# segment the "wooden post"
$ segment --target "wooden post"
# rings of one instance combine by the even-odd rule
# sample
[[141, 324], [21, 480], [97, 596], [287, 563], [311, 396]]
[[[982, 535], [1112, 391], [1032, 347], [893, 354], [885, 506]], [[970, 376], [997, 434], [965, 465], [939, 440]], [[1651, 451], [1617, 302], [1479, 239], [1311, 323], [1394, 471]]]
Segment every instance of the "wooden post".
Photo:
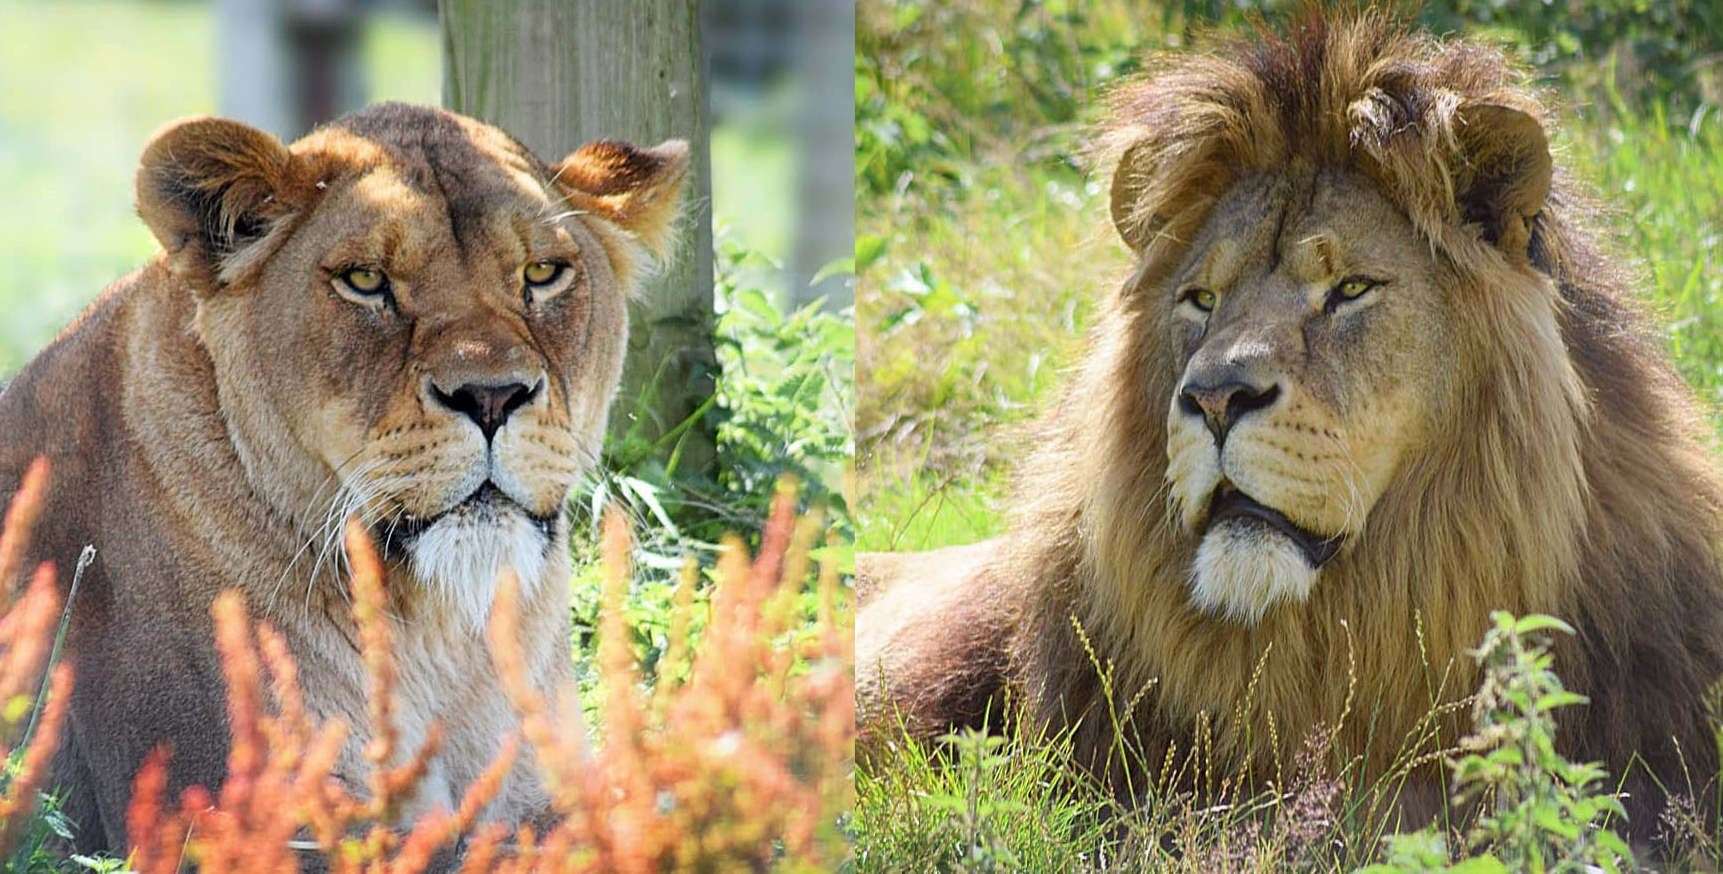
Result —
[[[706, 78], [697, 0], [438, 0], [444, 44], [444, 103], [449, 108], [502, 127], [547, 161], [554, 161], [591, 139], [618, 138], [649, 146], [676, 136], [692, 143], [693, 165], [679, 250], [631, 310], [631, 334], [621, 393], [612, 412], [611, 435], [637, 430], [654, 441], [673, 430], [713, 393], [715, 371], [710, 172]], [[680, 469], [709, 468], [715, 459], [709, 430], [696, 426], [681, 435]]]

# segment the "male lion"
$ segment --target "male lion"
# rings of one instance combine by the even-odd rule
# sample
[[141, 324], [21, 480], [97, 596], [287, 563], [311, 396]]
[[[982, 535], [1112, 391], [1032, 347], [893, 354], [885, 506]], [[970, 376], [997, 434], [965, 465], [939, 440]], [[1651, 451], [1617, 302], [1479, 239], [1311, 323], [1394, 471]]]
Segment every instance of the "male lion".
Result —
[[[212, 642], [210, 603], [224, 589], [242, 590], [253, 614], [282, 632], [296, 657], [310, 710], [353, 726], [335, 772], [344, 782], [365, 786], [366, 680], [337, 562], [342, 519], [354, 514], [370, 525], [387, 558], [402, 754], [418, 747], [433, 720], [444, 728], [444, 745], [402, 817], [455, 803], [515, 724], [482, 636], [499, 571], [512, 566], [522, 582], [522, 651], [545, 694], [570, 692], [566, 497], [597, 458], [626, 343], [625, 300], [650, 259], [665, 254], [689, 157], [685, 142], [644, 149], [597, 141], [548, 166], [498, 129], [437, 109], [385, 103], [331, 124], [290, 145], [233, 121], [202, 117], [169, 126], [146, 147], [137, 177], [137, 208], [165, 252], [111, 287], [0, 395], [0, 497], [13, 492], [32, 458], [49, 457], [54, 479], [32, 554], [68, 569], [87, 543], [97, 551], [71, 606], [69, 648], [78, 670], [68, 732], [54, 771], [84, 850], [124, 850], [126, 807], [135, 771], [152, 748], [171, 746], [171, 786], [220, 784], [227, 752], [223, 685]], [[486, 816], [512, 822], [544, 812], [546, 794], [525, 756]]]
[[[1376, 776], [1436, 704], [1476, 688], [1469, 654], [1495, 610], [1558, 615], [1579, 631], [1558, 647], [1556, 669], [1591, 702], [1562, 723], [1566, 752], [1627, 774], [1633, 826], [1651, 827], [1667, 790], [1698, 794], [1717, 771], [1702, 695], [1723, 671], [1723, 492], [1695, 403], [1632, 302], [1622, 271], [1598, 250], [1573, 185], [1551, 164], [1547, 109], [1498, 50], [1415, 34], [1381, 14], [1308, 12], [1290, 24], [1152, 62], [1146, 76], [1117, 90], [1103, 139], [1116, 157], [1110, 208], [1136, 269], [1102, 307], [1075, 375], [1037, 431], [1007, 537], [925, 556], [864, 556], [856, 660], [864, 745], [881, 743], [900, 723], [922, 737], [975, 721], [1010, 697], [1041, 727], [1072, 730], [1080, 758], [1099, 767], [1117, 738], [1092, 658], [1113, 667], [1114, 702], [1141, 758], [1158, 766], [1169, 749], [1190, 750], [1210, 719], [1213, 768], [1261, 774], [1324, 726]], [[1439, 740], [1453, 742], [1462, 720], [1438, 719]], [[1426, 798], [1440, 785], [1429, 771], [1418, 779]]]

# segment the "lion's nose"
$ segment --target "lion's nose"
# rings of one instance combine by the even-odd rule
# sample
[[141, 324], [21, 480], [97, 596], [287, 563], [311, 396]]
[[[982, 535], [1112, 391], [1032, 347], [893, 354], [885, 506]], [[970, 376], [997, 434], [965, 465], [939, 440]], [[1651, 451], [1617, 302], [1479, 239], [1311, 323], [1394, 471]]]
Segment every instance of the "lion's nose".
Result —
[[1274, 403], [1280, 392], [1277, 383], [1265, 387], [1254, 385], [1240, 378], [1228, 378], [1210, 385], [1188, 382], [1180, 392], [1179, 403], [1182, 409], [1189, 414], [1202, 416], [1218, 447], [1223, 447], [1228, 432], [1242, 418], [1252, 412], [1266, 408]]
[[516, 382], [497, 385], [466, 383], [449, 393], [432, 383], [432, 395], [442, 404], [450, 409], [465, 415], [479, 426], [488, 442], [514, 412], [529, 403], [536, 395], [542, 383], [532, 386]]

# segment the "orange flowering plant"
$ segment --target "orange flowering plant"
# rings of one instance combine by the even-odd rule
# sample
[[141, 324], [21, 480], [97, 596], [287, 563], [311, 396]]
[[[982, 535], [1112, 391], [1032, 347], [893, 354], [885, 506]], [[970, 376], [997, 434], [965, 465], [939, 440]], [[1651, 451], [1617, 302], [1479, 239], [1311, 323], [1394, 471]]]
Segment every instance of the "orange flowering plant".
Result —
[[[797, 518], [791, 492], [779, 490], [754, 558], [735, 537], [720, 550], [710, 599], [694, 599], [695, 569], [685, 568], [670, 616], [669, 644], [658, 662], [656, 685], [645, 691], [631, 647], [623, 603], [631, 577], [631, 534], [618, 514], [606, 517], [601, 540], [604, 591], [596, 666], [602, 697], [598, 738], [588, 738], [581, 719], [552, 719], [549, 704], [530, 684], [518, 646], [519, 605], [513, 580], [505, 580], [488, 628], [488, 641], [521, 726], [454, 810], [435, 812], [400, 830], [387, 824], [438, 751], [436, 731], [398, 766], [392, 716], [395, 673], [379, 558], [363, 527], [351, 523], [347, 533], [354, 612], [370, 683], [371, 777], [361, 793], [330, 776], [348, 728], [337, 721], [320, 722], [307, 711], [288, 646], [270, 626], [252, 621], [238, 593], [223, 594], [211, 608], [227, 690], [231, 743], [226, 780], [219, 788], [190, 787], [178, 799], [166, 796], [168, 753], [153, 754], [139, 769], [127, 822], [131, 850], [126, 866], [137, 872], [291, 872], [317, 860], [330, 871], [405, 874], [431, 869], [512, 872], [640, 872], [674, 870], [828, 871], [849, 854], [839, 818], [850, 808], [853, 718], [848, 595], [832, 563], [812, 560], [821, 526], [816, 514]], [[52, 568], [44, 567], [0, 619], [0, 700], [7, 718], [30, 713], [28, 694], [49, 660], [61, 606]], [[42, 787], [70, 695], [71, 669], [55, 664], [40, 716], [0, 798], [0, 838], [10, 841]], [[552, 796], [552, 817], [515, 828], [477, 822], [524, 746], [531, 749]], [[0, 544], [0, 579], [16, 579], [47, 476], [39, 464], [13, 503]], [[797, 605], [812, 581], [820, 605], [809, 629]]]

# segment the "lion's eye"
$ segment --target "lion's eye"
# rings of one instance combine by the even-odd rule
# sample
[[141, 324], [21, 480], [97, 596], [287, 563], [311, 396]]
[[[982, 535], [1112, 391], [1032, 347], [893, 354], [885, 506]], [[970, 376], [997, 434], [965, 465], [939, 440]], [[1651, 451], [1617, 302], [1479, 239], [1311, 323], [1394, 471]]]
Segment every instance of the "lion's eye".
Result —
[[559, 262], [546, 260], [529, 263], [523, 270], [523, 276], [526, 282], [530, 285], [540, 286], [549, 285], [559, 278], [566, 266]]
[[1181, 297], [1202, 312], [1211, 312], [1217, 303], [1217, 296], [1213, 291], [1202, 288], [1194, 288], [1186, 290]]
[[1324, 308], [1331, 312], [1341, 304], [1356, 300], [1384, 283], [1382, 281], [1364, 276], [1350, 276], [1343, 279], [1330, 290]]
[[1335, 290], [1344, 299], [1355, 299], [1368, 291], [1376, 285], [1373, 281], [1356, 277], [1345, 279]]
[[362, 267], [349, 269], [339, 274], [339, 280], [353, 291], [363, 295], [376, 295], [385, 292], [388, 288], [388, 278], [380, 269]]

